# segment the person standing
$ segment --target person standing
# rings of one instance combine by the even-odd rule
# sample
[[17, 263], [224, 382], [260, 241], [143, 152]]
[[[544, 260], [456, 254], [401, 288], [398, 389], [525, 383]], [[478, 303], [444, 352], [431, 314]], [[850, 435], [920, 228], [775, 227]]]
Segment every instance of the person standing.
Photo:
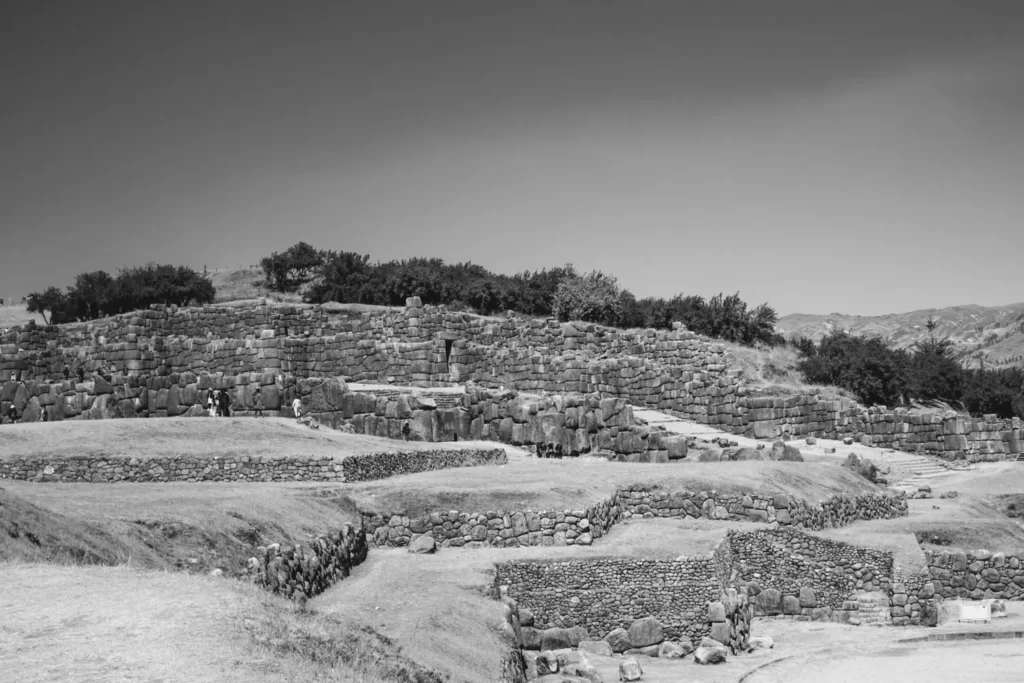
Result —
[[230, 393], [225, 390], [222, 390], [223, 404], [223, 417], [230, 417], [231, 402]]
[[208, 412], [210, 417], [216, 417], [216, 408], [214, 396], [214, 391], [209, 391], [207, 401], [207, 406]]
[[264, 406], [260, 388], [259, 387], [255, 390], [254, 397], [254, 403], [255, 417], [263, 417], [263, 412]]
[[63, 367], [62, 373], [65, 380], [68, 380], [70, 376], [70, 370], [69, 366], [65, 363]]
[[301, 412], [302, 406], [300, 398], [296, 397], [292, 403], [292, 408], [294, 416], [298, 420], [301, 416]]

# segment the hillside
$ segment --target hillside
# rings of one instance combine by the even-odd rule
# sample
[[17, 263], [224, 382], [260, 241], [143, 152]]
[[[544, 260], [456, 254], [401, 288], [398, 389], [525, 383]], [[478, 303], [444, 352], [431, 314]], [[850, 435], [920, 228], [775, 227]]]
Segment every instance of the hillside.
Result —
[[858, 316], [835, 313], [827, 315], [795, 314], [782, 316], [776, 326], [789, 340], [802, 336], [817, 340], [835, 330], [844, 330], [856, 335], [879, 336], [899, 348], [906, 348], [929, 337], [926, 324], [930, 316], [937, 322], [936, 337], [952, 340], [959, 357], [965, 360], [969, 367], [979, 367], [983, 361], [986, 368], [1024, 366], [1024, 302], [996, 307], [986, 307], [975, 305], [954, 306], [940, 309], [926, 309], [904, 313], [875, 316]]

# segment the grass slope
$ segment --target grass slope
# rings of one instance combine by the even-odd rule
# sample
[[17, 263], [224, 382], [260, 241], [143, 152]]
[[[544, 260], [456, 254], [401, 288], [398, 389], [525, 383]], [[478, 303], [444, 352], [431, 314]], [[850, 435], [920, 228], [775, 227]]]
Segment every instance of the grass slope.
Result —
[[49, 565], [0, 564], [0, 614], [5, 615], [0, 633], [0, 662], [4, 681], [82, 683], [97, 681], [161, 681], [165, 683], [219, 682], [358, 681], [365, 683], [438, 681], [437, 676], [424, 671], [402, 654], [398, 645], [369, 629], [353, 626], [327, 616], [306, 612], [253, 586], [234, 581], [174, 573], [136, 571], [123, 567], [61, 567]]

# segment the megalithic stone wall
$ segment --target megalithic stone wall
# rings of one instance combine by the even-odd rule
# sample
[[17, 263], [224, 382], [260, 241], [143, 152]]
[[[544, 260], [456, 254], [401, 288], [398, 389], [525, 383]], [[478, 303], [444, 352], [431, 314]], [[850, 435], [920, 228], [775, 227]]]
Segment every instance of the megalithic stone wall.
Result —
[[259, 548], [258, 556], [250, 559], [247, 567], [250, 577], [257, 585], [290, 598], [313, 598], [337, 582], [349, 576], [352, 568], [366, 560], [368, 548], [364, 531], [345, 524], [341, 529], [313, 539], [308, 546], [297, 545], [283, 547], [277, 544]]
[[[815, 396], [764, 397], [751, 394], [723, 346], [678, 327], [672, 330], [620, 330], [597, 325], [515, 317], [482, 317], [423, 305], [411, 298], [405, 308], [326, 306], [271, 306], [178, 308], [161, 306], [90, 323], [59, 326], [23, 326], [0, 335], [0, 380], [59, 382], [65, 364], [75, 374], [80, 366], [91, 380], [96, 373], [160, 378], [202, 373], [270, 377], [285, 390], [299, 379], [342, 376], [354, 381], [386, 381], [415, 386], [440, 386], [472, 380], [477, 386], [570, 394], [594, 394], [623, 400], [634, 406], [659, 409], [736, 433], [765, 439], [782, 436], [865, 437], [879, 445], [951, 458], [998, 459], [1021, 454], [1024, 431], [1021, 421], [908, 414], [904, 411], [866, 410], [851, 401], [823, 401]], [[13, 395], [5, 399], [9, 405], [20, 400]], [[158, 406], [150, 415], [162, 415]], [[618, 452], [634, 453], [628, 446]]]

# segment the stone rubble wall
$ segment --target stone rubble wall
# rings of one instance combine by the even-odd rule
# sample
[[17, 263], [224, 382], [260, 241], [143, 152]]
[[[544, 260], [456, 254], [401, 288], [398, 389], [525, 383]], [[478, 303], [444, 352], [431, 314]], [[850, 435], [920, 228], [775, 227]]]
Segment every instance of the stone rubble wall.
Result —
[[754, 493], [740, 496], [727, 495], [714, 491], [684, 491], [670, 492], [632, 487], [616, 491], [610, 498], [584, 509], [557, 511], [475, 512], [439, 511], [410, 516], [400, 511], [363, 514], [363, 524], [374, 545], [405, 547], [428, 532], [439, 547], [498, 547], [588, 545], [605, 534], [613, 524], [630, 517], [689, 517], [721, 520], [775, 522], [782, 526], [816, 529], [844, 526], [858, 519], [888, 519], [907, 515], [906, 497], [901, 494], [834, 495], [819, 503], [811, 503], [782, 494], [769, 496]]
[[496, 584], [508, 586], [508, 595], [532, 610], [536, 629], [583, 627], [592, 638], [602, 638], [616, 628], [628, 628], [638, 615], [653, 616], [663, 625], [667, 639], [677, 639], [685, 636], [698, 640], [710, 632], [706, 611], [708, 603], [717, 600], [722, 590], [709, 558], [676, 560], [629, 559], [615, 559], [500, 563], [496, 565]]
[[438, 547], [498, 547], [591, 545], [595, 539], [602, 537], [618, 519], [619, 510], [613, 498], [583, 509], [558, 511], [480, 512], [439, 511], [412, 517], [407, 515], [363, 513], [362, 522], [372, 543], [377, 546], [405, 547], [424, 534], [430, 534]]
[[283, 547], [278, 544], [258, 548], [258, 556], [250, 559], [248, 566], [249, 577], [258, 585], [289, 598], [311, 598], [323, 592], [337, 582], [349, 576], [351, 569], [364, 561], [369, 553], [364, 531], [345, 524], [341, 529], [313, 539], [307, 547], [300, 545]]
[[859, 547], [845, 543], [817, 537], [791, 528], [781, 528], [773, 530], [766, 529], [749, 532], [730, 531], [727, 538], [739, 577], [753, 595], [758, 617], [782, 614], [802, 614], [817, 619], [828, 618], [834, 610], [844, 610], [844, 605], [856, 592], [889, 591], [893, 581], [893, 558], [892, 553]]
[[345, 481], [352, 482], [377, 480], [405, 474], [452, 468], [507, 464], [507, 455], [504, 449], [499, 448], [487, 449], [470, 449], [436, 449], [421, 451], [387, 452], [363, 454], [350, 456], [340, 462]]
[[157, 376], [183, 373], [264, 374], [287, 380], [340, 375], [352, 381], [387, 382], [420, 386], [441, 386], [470, 381], [480, 386], [557, 393], [599, 394], [624, 400], [634, 406], [662, 410], [735, 433], [761, 438], [811, 435], [831, 438], [866, 437], [877, 445], [949, 458], [1002, 459], [1023, 452], [1024, 428], [1020, 420], [972, 419], [863, 408], [848, 400], [824, 401], [815, 396], [764, 397], [751, 395], [724, 346], [684, 330], [621, 330], [596, 325], [514, 317], [483, 317], [422, 305], [414, 297], [405, 308], [355, 309], [343, 306], [155, 307], [98, 321], [60, 326], [22, 326], [0, 336], [0, 379], [59, 380], [63, 366], [82, 367], [90, 377], [101, 368], [121, 374]]
[[93, 483], [136, 482], [197, 482], [201, 481], [274, 482], [309, 481], [338, 482], [346, 481], [342, 469], [343, 461], [329, 456], [221, 456], [184, 455], [172, 457], [140, 458], [125, 456], [40, 456], [26, 457], [15, 454], [0, 456], [0, 479], [17, 479], [38, 482]]

